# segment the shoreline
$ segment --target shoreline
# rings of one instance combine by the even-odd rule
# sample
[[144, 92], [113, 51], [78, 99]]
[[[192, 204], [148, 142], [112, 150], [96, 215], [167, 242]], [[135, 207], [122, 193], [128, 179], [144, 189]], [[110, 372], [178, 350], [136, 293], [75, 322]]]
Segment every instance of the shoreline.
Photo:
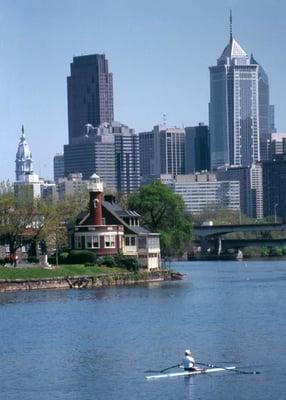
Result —
[[182, 279], [183, 275], [179, 273], [169, 270], [161, 270], [163, 271], [145, 272], [106, 274], [102, 274], [95, 276], [85, 275], [87, 276], [75, 276], [59, 277], [36, 279], [12, 279], [0, 280], [0, 293], [37, 290], [76, 289], [88, 289], [106, 287], [122, 286], [167, 281]]

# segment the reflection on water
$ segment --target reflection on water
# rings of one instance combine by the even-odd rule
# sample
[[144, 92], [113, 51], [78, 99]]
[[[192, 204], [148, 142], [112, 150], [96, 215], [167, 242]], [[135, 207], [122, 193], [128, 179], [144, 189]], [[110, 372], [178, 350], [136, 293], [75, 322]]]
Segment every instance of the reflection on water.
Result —
[[[286, 270], [282, 262], [249, 262], [246, 268], [238, 262], [176, 263], [174, 267], [187, 274], [185, 280], [117, 288], [103, 288], [91, 290], [70, 290], [8, 293], [0, 294], [1, 342], [0, 371], [1, 387], [3, 399], [23, 400], [78, 399], [84, 400], [167, 399], [240, 400], [281, 399], [286, 388], [284, 376], [286, 361], [283, 356], [286, 343], [285, 316], [286, 285], [285, 280]], [[153, 369], [158, 370], [181, 361], [184, 350], [191, 347], [196, 359], [204, 362], [240, 360], [240, 366], [260, 365], [261, 375], [250, 376], [230, 373], [201, 375], [190, 378], [177, 378], [146, 382], [144, 370]]]

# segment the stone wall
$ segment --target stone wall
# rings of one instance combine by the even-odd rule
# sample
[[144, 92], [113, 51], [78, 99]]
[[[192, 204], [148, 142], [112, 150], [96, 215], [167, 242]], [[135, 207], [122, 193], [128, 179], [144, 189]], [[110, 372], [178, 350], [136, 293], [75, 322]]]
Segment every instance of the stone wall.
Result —
[[56, 278], [52, 278], [37, 280], [33, 279], [29, 280], [0, 280], [0, 292], [17, 291], [52, 289], [92, 288], [96, 288], [112, 286], [132, 285], [141, 283], [156, 282], [175, 279], [182, 279], [182, 275], [166, 270], [149, 273], [148, 272], [138, 273], [126, 273], [110, 275], [90, 276]]

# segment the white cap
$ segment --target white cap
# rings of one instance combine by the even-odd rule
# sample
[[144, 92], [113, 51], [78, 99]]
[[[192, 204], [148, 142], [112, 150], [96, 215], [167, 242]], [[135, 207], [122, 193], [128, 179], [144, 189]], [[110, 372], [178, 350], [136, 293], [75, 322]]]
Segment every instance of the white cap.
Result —
[[191, 355], [191, 351], [192, 350], [188, 349], [186, 350], [185, 351], [186, 356], [187, 355]]

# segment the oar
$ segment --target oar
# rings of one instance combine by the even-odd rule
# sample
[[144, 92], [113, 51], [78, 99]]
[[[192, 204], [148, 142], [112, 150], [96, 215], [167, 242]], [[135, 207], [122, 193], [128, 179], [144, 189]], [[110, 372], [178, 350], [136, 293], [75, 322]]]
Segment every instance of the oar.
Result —
[[162, 373], [166, 371], [171, 369], [180, 367], [181, 364], [177, 364], [172, 366], [171, 366], [161, 370], [150, 370], [144, 371], [147, 373]]
[[236, 369], [231, 369], [224, 368], [221, 366], [217, 366], [212, 364], [208, 364], [204, 363], [196, 362], [196, 364], [212, 368], [220, 368], [224, 370], [229, 371], [235, 372], [241, 374], [260, 374], [260, 371], [243, 371]]

